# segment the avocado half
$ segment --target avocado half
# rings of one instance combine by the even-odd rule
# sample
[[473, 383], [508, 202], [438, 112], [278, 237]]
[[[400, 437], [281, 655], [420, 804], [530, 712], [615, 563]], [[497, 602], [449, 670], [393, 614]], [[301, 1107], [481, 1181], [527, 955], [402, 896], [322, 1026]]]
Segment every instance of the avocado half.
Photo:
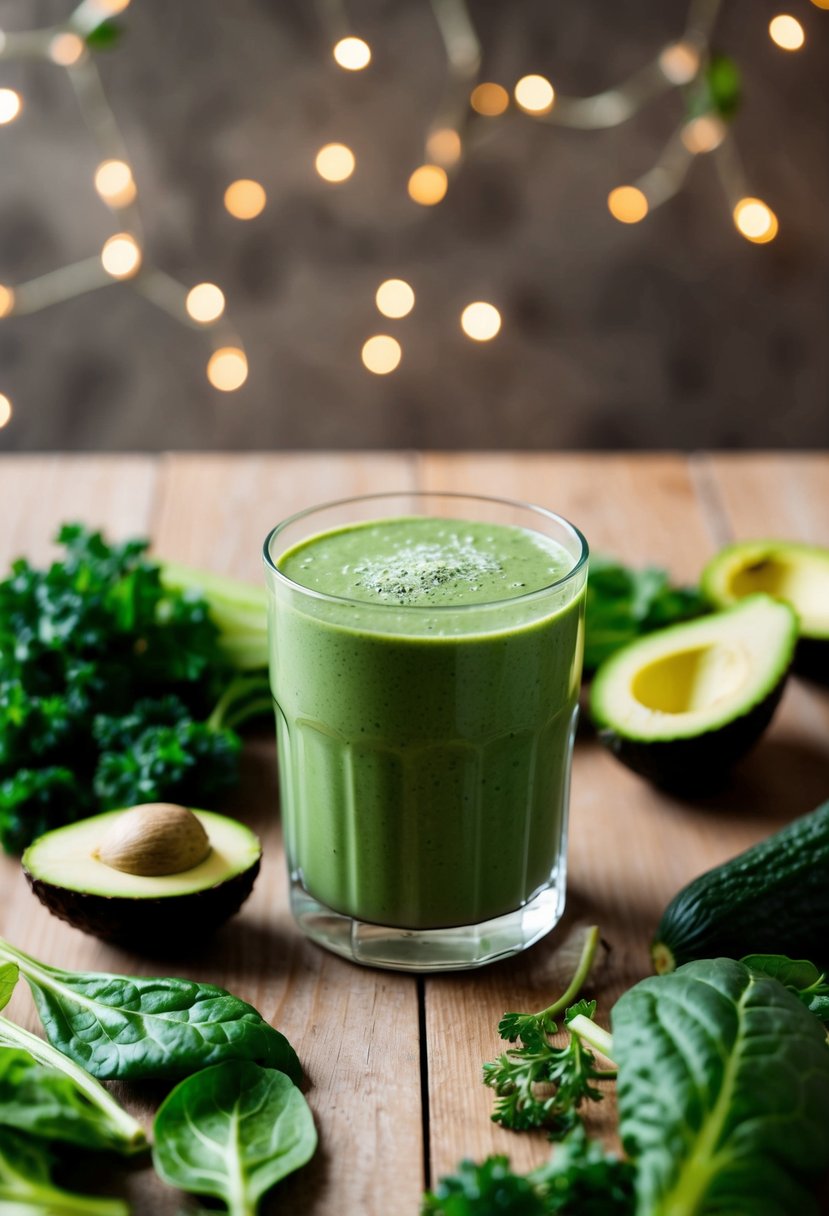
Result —
[[204, 861], [180, 872], [149, 876], [124, 872], [107, 865], [97, 855], [98, 847], [123, 817], [135, 808], [107, 812], [45, 833], [31, 844], [22, 857], [23, 868], [34, 894], [53, 914], [85, 932], [154, 952], [169, 944], [200, 938], [234, 914], [250, 894], [260, 867], [261, 845], [256, 835], [242, 823], [212, 812], [192, 810], [209, 837], [210, 850]]
[[732, 544], [718, 553], [703, 570], [700, 584], [703, 595], [716, 608], [726, 608], [746, 596], [762, 592], [789, 603], [798, 615], [800, 635], [794, 662], [795, 669], [806, 677], [829, 684], [829, 549], [806, 544], [781, 540], [757, 540]]
[[636, 641], [616, 653], [599, 668], [590, 691], [590, 710], [602, 742], [626, 765], [659, 785], [680, 791], [700, 791], [720, 784], [732, 764], [753, 745], [770, 721], [781, 696], [797, 640], [797, 619], [791, 607], [766, 595], [754, 595], [727, 610], [661, 630]]

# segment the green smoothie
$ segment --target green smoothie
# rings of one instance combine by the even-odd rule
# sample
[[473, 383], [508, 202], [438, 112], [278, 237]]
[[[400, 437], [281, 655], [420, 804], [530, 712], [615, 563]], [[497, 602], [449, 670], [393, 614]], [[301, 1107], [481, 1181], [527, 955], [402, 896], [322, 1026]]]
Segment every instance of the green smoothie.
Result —
[[290, 864], [311, 896], [337, 912], [380, 925], [418, 930], [478, 923], [518, 909], [550, 882], [562, 865], [569, 764], [581, 667], [583, 592], [560, 582], [575, 564], [569, 554], [544, 534], [515, 526], [421, 516], [379, 520], [316, 534], [275, 558], [284, 580], [272, 608], [272, 682], [277, 708], [282, 806]]

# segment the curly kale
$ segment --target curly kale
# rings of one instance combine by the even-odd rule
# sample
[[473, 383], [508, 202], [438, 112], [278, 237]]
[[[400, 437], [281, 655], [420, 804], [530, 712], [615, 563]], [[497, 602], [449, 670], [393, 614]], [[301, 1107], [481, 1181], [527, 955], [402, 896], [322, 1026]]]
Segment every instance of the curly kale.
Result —
[[[255, 590], [215, 576], [203, 576], [213, 590], [205, 596], [199, 589], [200, 573], [176, 567], [173, 584], [164, 581], [165, 567], [147, 557], [147, 541], [136, 539], [109, 544], [100, 533], [72, 523], [63, 527], [56, 538], [64, 550], [62, 557], [44, 570], [18, 559], [0, 586], [0, 843], [8, 852], [18, 852], [40, 833], [103, 809], [162, 799], [207, 806], [236, 781], [240, 743], [232, 728], [271, 705], [263, 668], [266, 657], [264, 612], [255, 628], [252, 610]], [[241, 653], [256, 673], [239, 680], [235, 655]]]

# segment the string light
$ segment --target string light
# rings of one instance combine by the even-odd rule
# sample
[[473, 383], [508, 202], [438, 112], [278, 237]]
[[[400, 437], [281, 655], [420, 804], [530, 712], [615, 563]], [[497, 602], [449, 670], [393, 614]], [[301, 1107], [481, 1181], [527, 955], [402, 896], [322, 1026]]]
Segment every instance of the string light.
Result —
[[0, 318], [7, 316], [13, 311], [15, 299], [15, 294], [12, 288], [0, 284]]
[[9, 398], [4, 394], [0, 393], [0, 429], [6, 426], [11, 419], [13, 411], [12, 404]]
[[136, 274], [140, 267], [142, 258], [140, 247], [133, 236], [128, 233], [118, 233], [108, 239], [103, 246], [101, 253], [101, 263], [108, 274], [117, 279], [129, 278]]
[[515, 86], [514, 93], [515, 100], [521, 109], [530, 114], [545, 114], [551, 111], [554, 103], [555, 95], [553, 87], [545, 77], [538, 75], [528, 75], [521, 78]]
[[803, 27], [795, 17], [787, 14], [781, 14], [774, 17], [769, 24], [769, 33], [771, 38], [777, 46], [784, 50], [795, 51], [801, 48], [805, 41], [805, 33]]
[[0, 125], [5, 125], [15, 120], [21, 112], [22, 106], [22, 100], [19, 94], [12, 88], [0, 88]]
[[208, 282], [195, 285], [187, 294], [185, 304], [186, 310], [191, 319], [202, 324], [209, 324], [217, 320], [225, 310], [225, 297], [219, 287]]
[[411, 199], [422, 206], [432, 206], [437, 204], [445, 197], [448, 187], [448, 177], [445, 169], [438, 165], [432, 164], [424, 164], [415, 169], [408, 180], [408, 192]]
[[816, 7], [823, 10], [829, 10], [829, 0], [811, 0], [812, 4]]
[[116, 208], [126, 206], [134, 201], [137, 191], [130, 166], [122, 160], [113, 159], [102, 162], [96, 170], [94, 181], [97, 192], [106, 203]]
[[444, 166], [451, 166], [459, 160], [462, 152], [462, 144], [459, 132], [451, 128], [441, 128], [431, 132], [426, 141], [426, 153], [434, 163]]
[[218, 390], [224, 392], [236, 391], [244, 384], [248, 376], [248, 362], [244, 351], [237, 347], [221, 347], [211, 355], [207, 365], [207, 377], [210, 383]]
[[320, 177], [331, 183], [340, 183], [350, 178], [354, 171], [356, 163], [355, 156], [349, 147], [340, 143], [331, 143], [322, 147], [318, 152], [315, 159], [315, 168]]
[[663, 75], [671, 84], [679, 86], [686, 84], [693, 80], [699, 71], [700, 65], [700, 53], [692, 44], [685, 42], [678, 42], [665, 47], [658, 57], [658, 65]]
[[727, 128], [722, 119], [715, 115], [701, 115], [687, 123], [681, 130], [681, 139], [686, 149], [694, 155], [711, 152], [721, 145], [727, 134]]
[[397, 319], [404, 317], [412, 311], [415, 301], [415, 294], [412, 288], [406, 281], [398, 279], [390, 279], [381, 283], [376, 292], [375, 299], [378, 310], [387, 317]]
[[371, 49], [368, 43], [359, 37], [350, 36], [340, 39], [333, 48], [333, 56], [338, 65], [347, 71], [358, 71], [367, 67], [371, 60]]
[[400, 343], [393, 337], [381, 334], [370, 337], [363, 345], [361, 355], [362, 361], [367, 370], [377, 375], [386, 375], [394, 371], [399, 366], [402, 355], [402, 349]]
[[754, 243], [763, 244], [770, 242], [777, 236], [779, 226], [776, 214], [760, 199], [747, 197], [740, 200], [734, 208], [733, 217], [735, 225], [740, 233], [748, 240]]
[[465, 334], [470, 338], [476, 341], [482, 342], [491, 340], [497, 335], [501, 327], [501, 316], [498, 310], [492, 304], [482, 301], [476, 301], [466, 306], [461, 315], [461, 326]]
[[485, 117], [494, 117], [503, 114], [509, 106], [509, 95], [506, 89], [499, 84], [490, 82], [482, 82], [473, 89], [470, 96], [470, 105], [475, 112]]
[[226, 189], [224, 195], [224, 204], [226, 209], [233, 218], [243, 220], [251, 220], [260, 215], [266, 206], [267, 196], [263, 186], [257, 181], [250, 179], [238, 179], [230, 184]]
[[649, 208], [647, 199], [643, 191], [634, 186], [625, 185], [617, 187], [610, 192], [607, 202], [611, 215], [621, 223], [632, 224], [640, 222], [648, 213]]
[[85, 45], [83, 41], [77, 34], [70, 32], [63, 32], [54, 36], [49, 43], [48, 54], [53, 63], [60, 66], [69, 67], [77, 63], [85, 53]]

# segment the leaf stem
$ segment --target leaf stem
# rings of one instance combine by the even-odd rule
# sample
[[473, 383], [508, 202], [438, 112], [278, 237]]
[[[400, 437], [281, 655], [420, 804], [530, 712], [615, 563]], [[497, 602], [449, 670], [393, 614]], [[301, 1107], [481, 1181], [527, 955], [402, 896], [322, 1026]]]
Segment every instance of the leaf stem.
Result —
[[576, 997], [585, 983], [593, 964], [600, 939], [600, 926], [592, 926], [587, 929], [577, 968], [565, 992], [553, 1004], [533, 1015], [540, 1020], [548, 1019], [553, 1021]]
[[[582, 1014], [577, 1014], [568, 1021], [568, 1029], [574, 1034], [613, 1063], [613, 1042], [611, 1034], [599, 1026], [593, 1021]], [[615, 1075], [615, 1064], [613, 1070], [608, 1071], [611, 1077]]]

